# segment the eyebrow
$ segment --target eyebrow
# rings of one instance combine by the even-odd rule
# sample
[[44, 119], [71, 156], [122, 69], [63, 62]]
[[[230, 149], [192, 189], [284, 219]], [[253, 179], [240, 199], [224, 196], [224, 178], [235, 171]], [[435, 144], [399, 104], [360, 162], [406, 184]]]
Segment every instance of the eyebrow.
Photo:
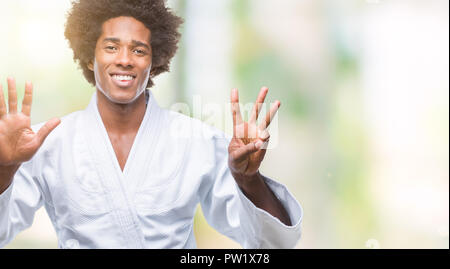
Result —
[[[150, 46], [143, 42], [135, 40], [132, 40], [132, 45], [136, 47], [137, 46], [141, 46], [147, 48], [149, 50], [150, 50]], [[118, 38], [115, 38], [111, 37], [109, 38], [105, 38], [103, 41], [103, 43], [106, 42], [120, 43], [122, 41]]]

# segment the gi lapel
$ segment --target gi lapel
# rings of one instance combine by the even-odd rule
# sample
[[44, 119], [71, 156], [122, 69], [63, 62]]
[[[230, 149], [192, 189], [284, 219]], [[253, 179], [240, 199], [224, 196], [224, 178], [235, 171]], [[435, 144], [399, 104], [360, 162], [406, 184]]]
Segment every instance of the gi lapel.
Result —
[[149, 99], [147, 106], [147, 110], [138, 132], [135, 139], [127, 161], [124, 170], [124, 179], [127, 183], [127, 187], [129, 191], [130, 197], [134, 195], [140, 183], [144, 178], [148, 178], [147, 170], [155, 154], [155, 146], [162, 132], [163, 122], [163, 113], [150, 90], [148, 91]]
[[145, 247], [144, 237], [140, 228], [132, 197], [138, 176], [145, 176], [140, 171], [143, 166], [141, 162], [150, 158], [152, 151], [151, 145], [157, 140], [154, 135], [146, 135], [142, 134], [156, 134], [157, 128], [159, 121], [159, 109], [151, 94], [144, 118], [135, 139], [123, 172], [121, 170], [105, 127], [104, 127], [97, 105], [97, 93], [94, 93], [89, 105], [83, 114], [84, 118], [85, 129], [81, 131], [85, 134], [86, 141], [89, 146], [92, 156], [100, 176], [100, 180], [107, 194], [108, 199], [111, 211], [122, 231], [121, 235], [123, 236], [127, 248], [141, 248]]

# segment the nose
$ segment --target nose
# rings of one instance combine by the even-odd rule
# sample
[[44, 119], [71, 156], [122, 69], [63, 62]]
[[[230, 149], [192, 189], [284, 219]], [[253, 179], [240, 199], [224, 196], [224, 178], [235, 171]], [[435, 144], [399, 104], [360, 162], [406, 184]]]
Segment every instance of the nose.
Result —
[[133, 61], [131, 53], [126, 49], [122, 49], [117, 55], [116, 60], [116, 65], [120, 65], [126, 68], [133, 67]]

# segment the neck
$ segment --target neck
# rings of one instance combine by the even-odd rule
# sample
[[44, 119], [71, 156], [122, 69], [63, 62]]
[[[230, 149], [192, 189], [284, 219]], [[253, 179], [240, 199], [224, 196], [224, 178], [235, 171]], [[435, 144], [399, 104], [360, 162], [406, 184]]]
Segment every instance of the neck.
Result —
[[122, 134], [133, 133], [137, 132], [140, 126], [145, 114], [146, 108], [146, 97], [144, 93], [140, 96], [133, 102], [129, 104], [119, 104], [111, 102], [104, 94], [97, 90], [97, 104], [99, 112], [106, 129], [109, 133], [118, 134]]

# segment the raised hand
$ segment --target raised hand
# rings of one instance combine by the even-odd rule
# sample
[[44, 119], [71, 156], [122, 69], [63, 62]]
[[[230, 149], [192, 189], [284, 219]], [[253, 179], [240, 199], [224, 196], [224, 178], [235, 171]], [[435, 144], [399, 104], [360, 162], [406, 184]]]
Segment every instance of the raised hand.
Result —
[[22, 105], [22, 112], [17, 112], [17, 96], [15, 80], [12, 78], [8, 78], [8, 97], [9, 111], [7, 111], [2, 86], [0, 83], [0, 167], [15, 166], [27, 161], [31, 159], [43, 143], [48, 134], [58, 126], [61, 121], [57, 118], [51, 119], [35, 134], [31, 128], [31, 123], [30, 116], [32, 101], [32, 95], [33, 87], [31, 83], [26, 83], [25, 89], [25, 93]]
[[248, 122], [243, 121], [239, 107], [239, 98], [237, 89], [233, 89], [231, 93], [231, 108], [233, 116], [233, 137], [228, 147], [229, 157], [229, 167], [234, 178], [243, 180], [253, 178], [258, 172], [258, 170], [266, 152], [268, 141], [270, 136], [267, 129], [274, 116], [277, 112], [280, 106], [280, 102], [278, 100], [271, 106], [270, 110], [266, 115], [265, 120], [258, 125], [257, 122], [258, 116], [268, 91], [268, 88], [263, 87], [260, 92], [254, 105]]

